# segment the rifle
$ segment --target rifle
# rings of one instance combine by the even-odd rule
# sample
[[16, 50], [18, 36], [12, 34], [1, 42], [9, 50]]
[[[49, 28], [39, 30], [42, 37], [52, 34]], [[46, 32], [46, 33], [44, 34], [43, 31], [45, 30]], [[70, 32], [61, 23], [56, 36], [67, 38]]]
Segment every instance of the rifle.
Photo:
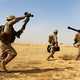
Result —
[[68, 25], [68, 29], [75, 31], [80, 33], [80, 30], [73, 28], [69, 26]]

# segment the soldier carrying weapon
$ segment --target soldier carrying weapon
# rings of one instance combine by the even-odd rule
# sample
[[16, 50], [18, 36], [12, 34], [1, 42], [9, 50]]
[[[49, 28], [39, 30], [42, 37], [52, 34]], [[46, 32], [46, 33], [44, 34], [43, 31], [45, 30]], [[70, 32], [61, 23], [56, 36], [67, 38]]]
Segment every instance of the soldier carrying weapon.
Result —
[[50, 58], [54, 58], [54, 54], [55, 52], [60, 50], [60, 48], [58, 44], [58, 39], [57, 34], [58, 36], [58, 30], [55, 30], [53, 33], [53, 35], [49, 35], [49, 41], [48, 39], [49, 44], [47, 48], [47, 50], [50, 54], [47, 59], [48, 61]]
[[[5, 25], [4, 24], [4, 28], [2, 32], [0, 32], [0, 42], [1, 54], [2, 52], [1, 57], [1, 66], [5, 71], [9, 71], [6, 69], [6, 64], [8, 64], [17, 54], [17, 53], [13, 47], [11, 46], [11, 42], [12, 44], [15, 40], [17, 38], [15, 37], [20, 38], [20, 36], [24, 30], [26, 25], [30, 19], [30, 17], [34, 17], [33, 16], [31, 13], [25, 12], [25, 15], [20, 17], [11, 16], [7, 17], [7, 21]], [[22, 20], [25, 19], [25, 21], [22, 27], [19, 31], [16, 32], [13, 27], [13, 25], [21, 20]]]
[[69, 26], [68, 29], [69, 29], [73, 30], [77, 32], [77, 34], [75, 34], [74, 41], [73, 46], [74, 44], [74, 47], [78, 48], [78, 55], [76, 59], [77, 61], [80, 57], [80, 30], [75, 29]]

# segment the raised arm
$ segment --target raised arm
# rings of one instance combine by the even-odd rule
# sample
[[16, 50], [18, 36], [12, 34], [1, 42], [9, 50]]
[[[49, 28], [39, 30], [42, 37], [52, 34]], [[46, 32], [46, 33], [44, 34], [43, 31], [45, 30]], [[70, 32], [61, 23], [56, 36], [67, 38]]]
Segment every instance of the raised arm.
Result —
[[21, 17], [17, 17], [10, 21], [9, 20], [9, 25], [13, 25], [21, 20], [25, 18], [25, 16], [19, 16]]
[[31, 18], [27, 17], [24, 22], [24, 23], [19, 31], [17, 31], [16, 35], [19, 39], [21, 35], [25, 29], [26, 26], [30, 19]]
[[24, 16], [16, 17], [10, 21], [9, 20], [9, 25], [13, 25], [17, 22], [25, 18], [25, 17], [29, 19], [26, 19], [26, 22], [28, 22], [30, 17], [34, 17], [34, 15], [30, 13], [26, 12], [25, 11]]
[[17, 31], [16, 35], [19, 39], [21, 35], [25, 29], [26, 26], [30, 19], [30, 17], [34, 17], [34, 15], [30, 13], [26, 12], [24, 14], [26, 17], [24, 21], [24, 23], [19, 31]]

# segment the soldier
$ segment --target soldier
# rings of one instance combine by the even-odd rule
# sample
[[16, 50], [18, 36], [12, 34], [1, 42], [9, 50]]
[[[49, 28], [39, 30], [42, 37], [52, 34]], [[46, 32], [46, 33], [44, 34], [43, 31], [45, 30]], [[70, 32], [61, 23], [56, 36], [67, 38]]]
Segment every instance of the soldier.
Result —
[[74, 41], [74, 45], [73, 43], [74, 47], [78, 48], [78, 55], [76, 59], [77, 61], [80, 57], [80, 32], [78, 32], [75, 36]]
[[53, 35], [49, 35], [49, 41], [48, 39], [49, 44], [47, 48], [47, 49], [50, 54], [47, 59], [48, 61], [50, 58], [54, 58], [54, 56], [53, 56], [56, 51], [59, 51], [60, 47], [59, 49], [58, 43], [58, 39], [57, 34], [58, 36], [58, 30], [55, 30], [53, 33]]
[[[4, 30], [3, 32], [1, 32], [0, 37], [1, 37], [1, 41], [0, 41], [0, 48], [1, 50], [0, 50], [2, 54], [3, 59], [1, 60], [1, 66], [5, 71], [9, 71], [6, 68], [6, 64], [9, 63], [17, 55], [17, 53], [15, 50], [11, 45], [12, 42], [11, 42], [12, 38], [14, 39], [13, 41], [14, 42], [15, 39], [15, 35], [14, 35], [14, 28], [13, 28], [13, 25], [21, 20], [24, 19], [27, 17], [26, 15], [25, 16], [21, 16], [21, 17], [9, 16], [9, 17], [7, 17], [7, 21], [5, 25]], [[19, 34], [21, 34], [23, 32], [24, 29], [21, 30], [22, 32], [20, 33], [20, 31], [19, 31], [19, 34], [16, 34], [17, 35], [17, 37], [20, 37], [20, 35]], [[27, 20], [29, 21], [29, 18]], [[23, 25], [24, 26], [24, 25]], [[14, 36], [13, 35], [14, 35]], [[14, 38], [13, 37], [14, 37]]]

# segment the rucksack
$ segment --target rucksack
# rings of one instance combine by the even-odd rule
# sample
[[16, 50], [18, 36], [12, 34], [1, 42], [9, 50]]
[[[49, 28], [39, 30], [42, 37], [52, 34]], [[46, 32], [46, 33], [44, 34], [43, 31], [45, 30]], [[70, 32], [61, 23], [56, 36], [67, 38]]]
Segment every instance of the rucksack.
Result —
[[[12, 33], [9, 40], [10, 43], [13, 43], [16, 37], [16, 33], [17, 33], [14, 29], [13, 27], [12, 29]], [[8, 39], [7, 34], [2, 35], [4, 36], [0, 35], [0, 41], [1, 40], [5, 41], [8, 40], [7, 37]], [[4, 32], [5, 25], [0, 25], [0, 34], [3, 32]]]

